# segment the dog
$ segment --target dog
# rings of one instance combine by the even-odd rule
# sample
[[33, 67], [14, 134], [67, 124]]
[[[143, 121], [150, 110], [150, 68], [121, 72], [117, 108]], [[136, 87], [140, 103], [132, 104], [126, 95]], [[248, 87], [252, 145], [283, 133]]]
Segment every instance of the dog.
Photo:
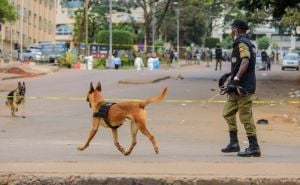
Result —
[[6, 105], [10, 107], [11, 109], [11, 115], [14, 117], [16, 117], [16, 113], [19, 109], [19, 106], [22, 106], [23, 108], [22, 117], [25, 118], [25, 97], [26, 89], [25, 82], [21, 83], [22, 82], [18, 82], [18, 88], [8, 93], [7, 98]]
[[[120, 152], [126, 156], [130, 154], [137, 143], [137, 132], [140, 131], [150, 140], [153, 146], [155, 153], [158, 154], [159, 152], [154, 136], [149, 132], [146, 126], [147, 114], [145, 106], [153, 102], [159, 102], [163, 100], [166, 96], [168, 92], [168, 87], [164, 88], [160, 95], [156, 97], [147, 99], [139, 102], [129, 101], [117, 103], [111, 103], [107, 106], [104, 99], [102, 93], [101, 85], [100, 81], [94, 89], [92, 81], [90, 84], [90, 89], [87, 95], [87, 100], [93, 112], [92, 127], [88, 135], [88, 137], [85, 143], [77, 148], [80, 151], [82, 151], [88, 147], [90, 142], [93, 138], [97, 132], [100, 125], [111, 128], [113, 136], [114, 144]], [[127, 151], [119, 144], [118, 139], [118, 127], [121, 126], [126, 119], [131, 120], [131, 131], [132, 141], [130, 146]], [[107, 107], [111, 107], [108, 110]]]

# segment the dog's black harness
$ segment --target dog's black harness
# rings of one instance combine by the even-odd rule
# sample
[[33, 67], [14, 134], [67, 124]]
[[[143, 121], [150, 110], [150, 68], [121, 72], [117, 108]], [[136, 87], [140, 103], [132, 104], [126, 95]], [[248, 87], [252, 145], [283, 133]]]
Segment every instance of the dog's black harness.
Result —
[[109, 127], [115, 129], [113, 128], [118, 128], [122, 125], [114, 126], [112, 126], [108, 119], [108, 115], [110, 107], [116, 103], [108, 102], [104, 102], [106, 103], [103, 103], [100, 107], [98, 112], [94, 112], [93, 115], [93, 117], [99, 117], [103, 118], [103, 119], [107, 125]]

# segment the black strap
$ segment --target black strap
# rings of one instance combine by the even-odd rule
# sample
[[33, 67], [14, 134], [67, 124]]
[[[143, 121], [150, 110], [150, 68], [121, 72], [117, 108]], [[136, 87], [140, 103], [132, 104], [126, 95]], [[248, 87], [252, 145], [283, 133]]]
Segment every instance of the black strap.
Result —
[[103, 119], [107, 125], [109, 127], [113, 129], [118, 128], [122, 125], [114, 126], [112, 126], [108, 119], [108, 115], [110, 107], [116, 103], [108, 102], [104, 102], [106, 103], [103, 103], [100, 107], [98, 112], [94, 112], [93, 115], [93, 117], [99, 117], [103, 118]]

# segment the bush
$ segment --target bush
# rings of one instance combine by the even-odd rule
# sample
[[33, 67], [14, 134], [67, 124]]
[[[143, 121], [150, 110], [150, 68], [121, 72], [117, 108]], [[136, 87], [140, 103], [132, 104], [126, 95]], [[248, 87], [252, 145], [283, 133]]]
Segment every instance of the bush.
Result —
[[99, 68], [105, 68], [106, 66], [106, 60], [104, 59], [97, 59], [93, 61], [93, 68], [96, 68], [94, 69]]
[[121, 61], [122, 66], [133, 66], [134, 64], [134, 58], [124, 57], [123, 58], [122, 56]]
[[72, 52], [73, 51], [67, 51], [64, 56], [62, 56], [58, 57], [58, 62], [60, 66], [65, 66], [69, 68], [71, 68], [71, 67], [74, 62], [74, 61], [76, 58]]

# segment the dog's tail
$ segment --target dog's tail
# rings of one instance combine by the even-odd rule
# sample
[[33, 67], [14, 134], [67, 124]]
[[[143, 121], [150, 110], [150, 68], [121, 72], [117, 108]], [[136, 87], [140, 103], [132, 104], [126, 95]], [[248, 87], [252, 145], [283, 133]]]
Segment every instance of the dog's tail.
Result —
[[158, 96], [151, 98], [146, 99], [145, 101], [140, 103], [140, 107], [143, 108], [150, 103], [155, 102], [159, 102], [163, 100], [166, 96], [168, 92], [168, 87], [165, 87], [159, 96]]

